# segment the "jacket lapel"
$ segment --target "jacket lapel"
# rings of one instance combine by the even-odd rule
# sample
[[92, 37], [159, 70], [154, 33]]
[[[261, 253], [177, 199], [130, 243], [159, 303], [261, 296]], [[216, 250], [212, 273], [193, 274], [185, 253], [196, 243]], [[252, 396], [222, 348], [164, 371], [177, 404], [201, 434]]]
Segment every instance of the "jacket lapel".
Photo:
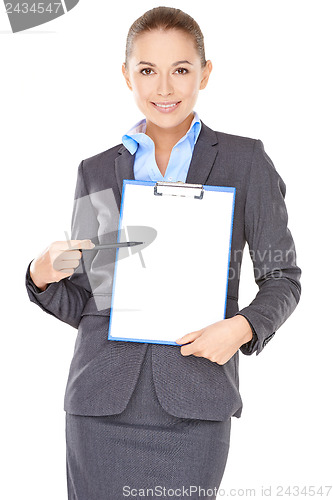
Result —
[[213, 167], [213, 166], [217, 153], [218, 148], [214, 147], [218, 142], [216, 133], [202, 122], [201, 130], [194, 148], [192, 157], [188, 172], [186, 179], [186, 183], [205, 184]]
[[134, 173], [133, 167], [134, 165], [134, 161], [135, 155], [131, 155], [131, 154], [123, 144], [118, 150], [119, 156], [115, 160], [115, 170], [118, 187], [121, 195], [122, 195], [123, 179], [135, 180]]
[[[213, 167], [217, 152], [216, 144], [218, 143], [216, 133], [202, 122], [202, 127], [198, 138], [194, 148], [192, 157], [188, 172], [186, 179], [186, 183], [192, 183], [205, 184]], [[122, 145], [118, 151], [119, 155], [115, 160], [115, 170], [118, 187], [121, 195], [122, 193], [123, 180], [126, 179], [134, 180], [134, 172], [133, 168], [135, 155], [131, 155], [129, 151]]]

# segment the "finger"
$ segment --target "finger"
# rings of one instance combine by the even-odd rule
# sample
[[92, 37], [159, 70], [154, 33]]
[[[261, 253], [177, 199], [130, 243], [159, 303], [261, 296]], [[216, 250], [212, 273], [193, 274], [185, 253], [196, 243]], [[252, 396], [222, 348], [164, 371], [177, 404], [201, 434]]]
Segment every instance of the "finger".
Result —
[[53, 268], [57, 271], [61, 271], [72, 268], [77, 268], [79, 265], [79, 260], [68, 260], [62, 261], [64, 260], [58, 260], [60, 261], [55, 261], [53, 264]]
[[63, 261], [70, 260], [76, 260], [81, 259], [82, 255], [83, 254], [79, 251], [81, 250], [65, 250], [59, 255], [57, 259], [60, 257], [60, 260], [65, 260]]
[[83, 240], [69, 240], [66, 242], [63, 242], [66, 244], [67, 242], [67, 245], [64, 249], [64, 250], [73, 249], [87, 249], [94, 248], [95, 246], [95, 244], [89, 239], [85, 239]]
[[202, 335], [203, 329], [189, 333], [178, 339], [175, 342], [182, 344], [185, 344], [189, 342], [193, 342], [196, 339]]
[[94, 248], [95, 244], [90, 240], [80, 240], [76, 243], [75, 243], [73, 248], [83, 248], [81, 249], [90, 248]]
[[189, 344], [183, 345], [180, 347], [180, 351], [183, 356], [186, 356], [192, 354], [193, 350], [193, 346], [191, 341]]
[[[194, 341], [187, 344], [183, 345], [180, 347], [180, 351], [183, 356], [193, 355], [197, 356], [201, 356], [201, 351], [202, 351], [201, 347], [200, 340], [195, 339]], [[199, 342], [199, 345], [196, 343]]]
[[74, 269], [62, 269], [64, 270], [60, 270], [59, 273], [61, 273], [62, 276], [59, 278], [62, 279], [70, 276], [74, 273]]

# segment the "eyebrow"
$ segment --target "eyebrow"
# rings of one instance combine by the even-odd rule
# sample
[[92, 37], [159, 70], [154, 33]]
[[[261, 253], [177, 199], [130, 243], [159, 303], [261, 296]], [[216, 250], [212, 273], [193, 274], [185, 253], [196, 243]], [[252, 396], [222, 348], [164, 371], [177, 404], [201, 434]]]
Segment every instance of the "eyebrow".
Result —
[[[188, 64], [193, 65], [192, 63], [187, 60], [181, 60], [173, 63], [172, 66], [176, 66], [180, 64]], [[137, 65], [143, 64], [144, 65], [148, 65], [154, 67], [156, 67], [156, 65], [150, 62], [144, 61], [140, 61]]]

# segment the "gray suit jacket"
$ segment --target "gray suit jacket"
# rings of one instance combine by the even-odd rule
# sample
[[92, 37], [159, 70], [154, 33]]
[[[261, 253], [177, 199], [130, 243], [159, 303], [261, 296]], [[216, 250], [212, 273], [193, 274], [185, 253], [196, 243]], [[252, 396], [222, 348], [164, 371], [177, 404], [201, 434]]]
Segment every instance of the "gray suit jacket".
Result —
[[[254, 334], [252, 340], [239, 349], [245, 354], [260, 353], [267, 343], [296, 307], [300, 297], [300, 269], [297, 265], [293, 239], [287, 225], [287, 212], [284, 200], [286, 187], [266, 153], [261, 141], [214, 131], [202, 123], [202, 128], [195, 146], [186, 182], [237, 187], [230, 262], [226, 317], [242, 314], [251, 324]], [[63, 408], [68, 412], [83, 415], [103, 415], [120, 413], [125, 409], [138, 378], [147, 343], [107, 340], [110, 308], [102, 306], [111, 304], [112, 273], [115, 254], [105, 262], [105, 252], [84, 252], [85, 259], [70, 277], [51, 284], [42, 292], [33, 283], [29, 275], [30, 262], [26, 274], [26, 285], [29, 298], [46, 312], [78, 329], [73, 358], [71, 363]], [[178, 417], [215, 420], [225, 420], [231, 416], [240, 417], [242, 408], [238, 376], [239, 351], [223, 366], [202, 357], [180, 355], [180, 346], [152, 344], [153, 375], [158, 398], [166, 411]], [[90, 238], [95, 244], [116, 241], [123, 179], [134, 179], [133, 166], [134, 158], [123, 145], [119, 145], [83, 161], [79, 164], [72, 221], [72, 239]], [[253, 263], [255, 279], [259, 289], [255, 298], [248, 306], [239, 311], [238, 294], [240, 271], [244, 246], [247, 241]], [[220, 219], [216, 213], [216, 224]]]

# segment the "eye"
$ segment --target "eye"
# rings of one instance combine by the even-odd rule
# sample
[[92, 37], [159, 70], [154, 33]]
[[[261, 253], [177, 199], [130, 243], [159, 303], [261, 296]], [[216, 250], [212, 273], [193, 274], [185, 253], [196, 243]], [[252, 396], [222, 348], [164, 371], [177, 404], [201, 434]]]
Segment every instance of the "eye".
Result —
[[185, 68], [179, 68], [175, 71], [178, 72], [178, 71], [182, 72], [177, 74], [187, 74], [188, 72], [189, 71]]
[[[145, 68], [143, 69], [142, 69], [140, 73], [144, 75], [147, 75], [148, 76], [152, 74], [152, 73], [149, 73], [152, 72], [152, 69], [150, 68]], [[146, 73], [146, 72], [150, 72], [148, 73]]]

